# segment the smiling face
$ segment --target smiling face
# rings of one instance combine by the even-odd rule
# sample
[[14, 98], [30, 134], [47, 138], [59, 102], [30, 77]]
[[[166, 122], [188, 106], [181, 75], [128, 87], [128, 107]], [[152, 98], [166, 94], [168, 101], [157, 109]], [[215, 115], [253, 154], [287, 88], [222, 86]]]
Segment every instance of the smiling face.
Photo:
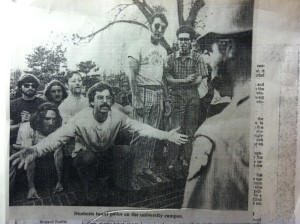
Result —
[[75, 95], [77, 95], [81, 94], [82, 84], [82, 79], [80, 74], [76, 73], [74, 73], [70, 79], [68, 81], [68, 88], [71, 93]]
[[111, 109], [112, 104], [113, 106], [113, 98], [109, 91], [110, 90], [104, 89], [106, 90], [100, 91], [102, 92], [96, 91], [94, 98], [94, 102], [90, 102], [93, 107], [93, 112], [96, 119], [97, 120], [102, 120], [98, 118], [104, 114], [107, 114]]
[[156, 39], [154, 40], [159, 41], [164, 35], [165, 30], [167, 25], [163, 22], [161, 18], [157, 17], [156, 18], [155, 17], [151, 26], [152, 35], [153, 39]]

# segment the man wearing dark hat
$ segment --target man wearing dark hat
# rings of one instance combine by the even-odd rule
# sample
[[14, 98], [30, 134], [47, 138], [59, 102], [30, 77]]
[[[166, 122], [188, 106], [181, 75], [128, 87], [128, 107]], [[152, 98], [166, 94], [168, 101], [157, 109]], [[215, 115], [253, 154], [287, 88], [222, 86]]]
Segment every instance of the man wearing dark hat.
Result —
[[[176, 33], [178, 41], [179, 50], [168, 57], [166, 68], [166, 79], [172, 90], [171, 91], [172, 110], [171, 115], [171, 128], [180, 128], [180, 132], [191, 137], [193, 136], [198, 127], [199, 117], [200, 113], [199, 108], [199, 100], [198, 85], [201, 83], [202, 79], [208, 76], [207, 68], [200, 54], [199, 54], [192, 50], [191, 44], [195, 37], [195, 32], [193, 28], [188, 26], [183, 26], [178, 29]], [[191, 153], [191, 145], [187, 144], [183, 147], [179, 147], [173, 144], [169, 146], [168, 167], [171, 175], [175, 168], [181, 170], [182, 166], [187, 168]]]
[[43, 103], [47, 101], [41, 98], [35, 96], [40, 83], [37, 77], [33, 75], [29, 74], [24, 74], [26, 75], [21, 76], [18, 81], [17, 85], [22, 94], [22, 96], [10, 102], [10, 122], [11, 124], [10, 129], [11, 139], [11, 143], [14, 143], [16, 139], [20, 124], [29, 121], [32, 114], [37, 111], [37, 108]]

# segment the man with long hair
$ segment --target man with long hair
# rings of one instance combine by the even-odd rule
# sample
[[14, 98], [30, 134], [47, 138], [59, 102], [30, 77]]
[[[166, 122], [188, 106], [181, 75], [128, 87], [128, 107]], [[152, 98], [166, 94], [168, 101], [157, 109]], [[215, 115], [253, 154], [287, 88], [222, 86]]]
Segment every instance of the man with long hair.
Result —
[[37, 158], [48, 153], [56, 150], [68, 142], [71, 137], [76, 137], [75, 143], [75, 147], [72, 153], [73, 163], [83, 184], [89, 205], [95, 205], [100, 188], [96, 181], [99, 175], [112, 175], [112, 153], [116, 136], [120, 130], [125, 130], [136, 133], [140, 135], [161, 140], [166, 140], [180, 145], [187, 142], [186, 136], [178, 133], [174, 130], [167, 132], [156, 129], [150, 126], [131, 119], [126, 115], [112, 107], [114, 102], [114, 98], [111, 87], [106, 84], [98, 83], [89, 89], [88, 96], [90, 107], [84, 109], [78, 113], [65, 125], [34, 146], [13, 146], [23, 150], [12, 156], [10, 160], [14, 160], [13, 164], [20, 162], [19, 169], [24, 165], [25, 169], [28, 168], [28, 165]]
[[[56, 105], [52, 103], [46, 102], [38, 107], [37, 112], [32, 115], [29, 122], [21, 124], [19, 130], [17, 138], [16, 144], [22, 147], [32, 146], [36, 144], [45, 138], [50, 134], [58, 129], [62, 124], [62, 119], [60, 115]], [[33, 160], [28, 166], [27, 171], [26, 169], [28, 184], [28, 191], [27, 198], [39, 198], [34, 185], [34, 179], [36, 163]], [[62, 190], [62, 172], [61, 167], [63, 156], [61, 150], [57, 150], [54, 154], [54, 160], [57, 172], [58, 172], [58, 182], [55, 188], [54, 193]]]
[[55, 103], [58, 107], [68, 96], [67, 89], [63, 83], [57, 80], [53, 80], [45, 87], [44, 96], [49, 102]]

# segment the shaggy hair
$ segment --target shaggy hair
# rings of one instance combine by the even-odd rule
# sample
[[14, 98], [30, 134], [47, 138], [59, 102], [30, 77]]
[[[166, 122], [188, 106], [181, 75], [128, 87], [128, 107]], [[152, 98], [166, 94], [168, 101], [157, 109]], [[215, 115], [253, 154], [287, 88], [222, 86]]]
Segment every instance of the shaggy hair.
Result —
[[55, 112], [56, 114], [56, 119], [55, 126], [52, 132], [58, 129], [62, 124], [62, 119], [59, 113], [59, 111], [57, 107], [54, 103], [47, 102], [40, 105], [37, 110], [36, 113], [34, 113], [30, 119], [30, 125], [33, 130], [36, 130], [40, 132], [44, 135], [46, 136], [50, 133], [45, 130], [44, 127], [44, 119], [48, 111], [51, 110]]
[[45, 97], [48, 101], [53, 102], [52, 98], [51, 97], [51, 88], [56, 85], [61, 87], [62, 88], [63, 96], [62, 100], [64, 100], [68, 95], [67, 90], [63, 83], [57, 80], [52, 80], [45, 88], [44, 95]]
[[[94, 98], [96, 94], [96, 92], [101, 92], [105, 90], [108, 90], [113, 98], [113, 103], [114, 101], [114, 96], [111, 86], [107, 84], [99, 82], [100, 83], [97, 83], [90, 88], [87, 93], [88, 99], [89, 99], [89, 103], [94, 102]], [[92, 107], [91, 103], [90, 106]]]

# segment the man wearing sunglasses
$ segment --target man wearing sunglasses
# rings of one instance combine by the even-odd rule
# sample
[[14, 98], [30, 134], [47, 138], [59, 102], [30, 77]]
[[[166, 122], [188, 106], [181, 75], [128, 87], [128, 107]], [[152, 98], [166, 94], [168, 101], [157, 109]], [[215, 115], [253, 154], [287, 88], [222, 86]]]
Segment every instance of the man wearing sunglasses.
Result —
[[[135, 43], [129, 51], [128, 58], [131, 75], [131, 81], [133, 112], [133, 118], [136, 120], [156, 128], [160, 126], [163, 115], [169, 116], [170, 112], [170, 101], [166, 90], [166, 86], [163, 81], [163, 66], [167, 57], [167, 51], [160, 43], [163, 37], [168, 24], [166, 17], [162, 14], [154, 14], [151, 19], [149, 26], [152, 35], [147, 38], [145, 38]], [[154, 154], [156, 143], [156, 139], [142, 138], [134, 134], [132, 144], [131, 144], [135, 152], [134, 172], [132, 183], [134, 189], [139, 189], [140, 187], [137, 183], [137, 176], [143, 175], [155, 182], [162, 182], [162, 179], [153, 171], [156, 165], [154, 161]]]
[[38, 107], [43, 103], [47, 101], [36, 96], [36, 93], [40, 83], [37, 77], [33, 75], [29, 74], [24, 74], [26, 75], [21, 76], [18, 81], [17, 85], [22, 94], [22, 96], [10, 102], [10, 124], [11, 122], [10, 131], [10, 137], [11, 143], [15, 143], [19, 127], [22, 123], [29, 121], [32, 114], [36, 112]]
[[86, 108], [79, 112], [65, 125], [48, 136], [36, 145], [27, 147], [14, 145], [15, 148], [23, 150], [10, 157], [14, 161], [13, 165], [19, 163], [19, 168], [23, 167], [27, 168], [29, 164], [39, 157], [56, 150], [69, 141], [71, 137], [76, 137], [75, 147], [72, 153], [73, 163], [84, 186], [88, 205], [94, 205], [98, 204], [97, 199], [102, 188], [97, 181], [99, 177], [111, 179], [113, 175], [113, 169], [114, 163], [113, 152], [119, 154], [118, 150], [114, 150], [114, 145], [115, 139], [119, 131], [123, 130], [136, 133], [141, 136], [162, 140], [167, 140], [179, 145], [184, 144], [188, 141], [186, 135], [177, 133], [175, 129], [168, 132], [162, 131], [137, 121], [131, 119], [126, 115], [112, 107], [114, 102], [114, 98], [111, 87], [106, 84], [98, 83], [89, 89], [88, 96], [90, 107]]

